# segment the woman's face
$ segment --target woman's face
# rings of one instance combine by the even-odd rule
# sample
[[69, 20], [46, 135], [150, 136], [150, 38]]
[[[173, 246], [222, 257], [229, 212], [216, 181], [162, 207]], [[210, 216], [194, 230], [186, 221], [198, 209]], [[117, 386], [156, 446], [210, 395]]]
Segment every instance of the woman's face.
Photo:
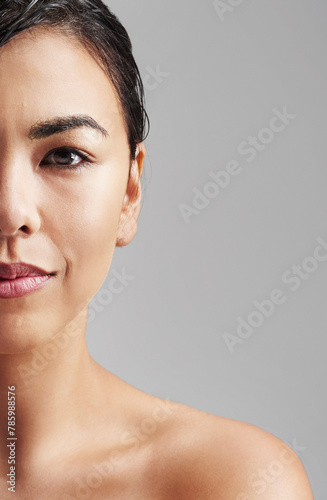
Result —
[[[119, 104], [107, 75], [81, 45], [65, 36], [49, 31], [35, 31], [33, 38], [23, 33], [0, 49], [0, 262], [25, 262], [56, 274], [44, 287], [21, 297], [0, 299], [0, 353], [22, 352], [36, 347], [52, 338], [70, 321], [82, 311], [101, 286], [108, 272], [118, 237], [119, 245], [127, 244], [134, 236], [139, 207], [140, 186], [139, 182], [145, 150], [141, 148], [141, 152], [134, 164], [129, 178], [130, 156], [129, 145]], [[47, 123], [76, 115], [87, 116], [99, 125], [100, 131], [89, 126], [77, 127], [78, 119], [63, 132], [60, 126], [50, 128]], [[85, 162], [79, 153], [86, 154], [91, 162]]]

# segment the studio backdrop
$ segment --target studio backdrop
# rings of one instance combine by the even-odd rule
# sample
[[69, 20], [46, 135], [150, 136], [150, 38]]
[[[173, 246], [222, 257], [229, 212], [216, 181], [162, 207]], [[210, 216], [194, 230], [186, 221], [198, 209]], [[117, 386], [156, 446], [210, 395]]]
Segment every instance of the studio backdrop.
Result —
[[315, 500], [326, 499], [327, 439], [325, 425], [326, 412], [327, 286], [327, 164], [326, 160], [327, 70], [327, 4], [322, 0], [124, 0], [107, 0], [107, 4], [123, 23], [132, 39], [135, 56], [143, 78], [151, 129], [146, 141], [147, 155], [142, 179], [143, 199], [136, 237], [129, 246], [116, 248], [108, 276], [89, 306], [87, 341], [92, 356], [107, 369], [137, 388], [160, 397], [183, 403], [206, 412], [254, 424], [274, 434], [292, 447], [302, 460], [312, 485]]

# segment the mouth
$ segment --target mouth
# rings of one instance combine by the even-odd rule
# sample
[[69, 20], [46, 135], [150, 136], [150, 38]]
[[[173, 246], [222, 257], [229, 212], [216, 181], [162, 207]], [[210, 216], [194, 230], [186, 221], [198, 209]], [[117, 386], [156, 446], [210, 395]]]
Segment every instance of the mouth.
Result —
[[[13, 278], [6, 278], [0, 277], [0, 282], [3, 281], [17, 281], [18, 279], [25, 278], [30, 278], [37, 277], [34, 275], [27, 275], [25, 276], [17, 276]], [[55, 273], [48, 273], [50, 274], [42, 275], [36, 275], [39, 276], [55, 276]]]
[[29, 264], [23, 262], [13, 263], [6, 263], [0, 262], [0, 280], [13, 280], [17, 278], [24, 277], [34, 277], [39, 276], [54, 275], [54, 272], [49, 272], [39, 267]]
[[9, 264], [0, 262], [0, 298], [15, 298], [23, 296], [41, 288], [54, 278], [57, 274], [54, 272], [48, 272], [42, 268], [21, 262]]

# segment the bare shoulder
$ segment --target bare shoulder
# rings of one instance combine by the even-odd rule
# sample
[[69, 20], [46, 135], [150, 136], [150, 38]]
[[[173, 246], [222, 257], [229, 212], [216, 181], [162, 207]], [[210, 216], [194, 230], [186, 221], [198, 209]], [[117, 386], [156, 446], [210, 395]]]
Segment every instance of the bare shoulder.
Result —
[[[263, 500], [313, 500], [311, 488], [304, 468], [296, 453], [283, 442], [271, 434], [255, 426], [242, 422], [213, 415], [194, 409], [182, 404], [169, 402], [155, 398], [157, 402], [157, 415], [162, 415], [162, 432], [156, 434], [153, 444], [154, 453], [149, 470], [151, 481], [160, 486], [164, 498], [184, 500]], [[165, 411], [159, 410], [161, 404]]]

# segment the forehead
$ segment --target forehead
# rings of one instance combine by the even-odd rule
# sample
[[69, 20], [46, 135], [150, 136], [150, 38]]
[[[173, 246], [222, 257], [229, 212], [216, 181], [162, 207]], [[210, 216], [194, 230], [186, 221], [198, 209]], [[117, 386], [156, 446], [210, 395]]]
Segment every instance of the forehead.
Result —
[[0, 49], [0, 123], [5, 120], [12, 121], [16, 119], [16, 126], [24, 120], [32, 121], [61, 114], [89, 114], [101, 122], [106, 122], [107, 128], [115, 127], [123, 121], [120, 106], [111, 82], [108, 76], [86, 49], [78, 40], [64, 34], [49, 29], [20, 34]]

